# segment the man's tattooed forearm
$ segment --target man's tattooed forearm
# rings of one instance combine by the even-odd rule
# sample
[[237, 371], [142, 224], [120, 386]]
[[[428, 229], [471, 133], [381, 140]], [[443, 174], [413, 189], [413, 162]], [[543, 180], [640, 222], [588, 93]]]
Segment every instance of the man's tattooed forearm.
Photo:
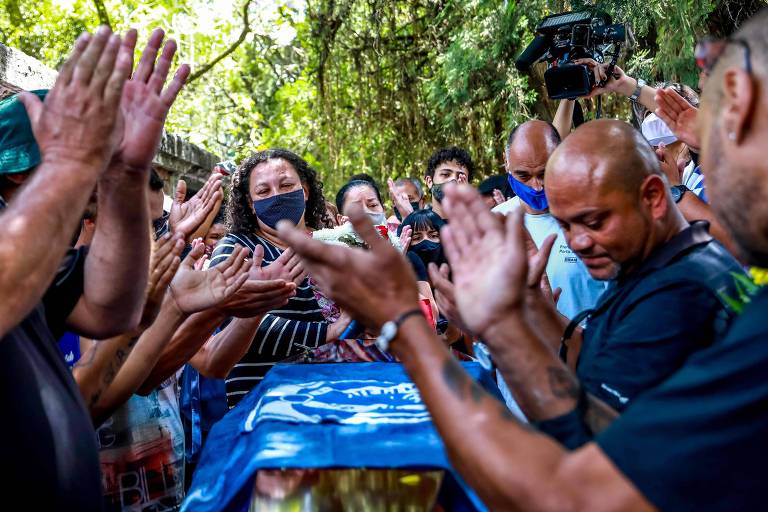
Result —
[[585, 420], [594, 434], [598, 434], [607, 428], [619, 416], [618, 412], [594, 396], [587, 394], [587, 407], [585, 415]]
[[550, 390], [555, 397], [563, 399], [572, 399], [577, 400], [579, 396], [580, 388], [579, 382], [575, 375], [565, 368], [560, 366], [547, 367], [547, 371], [549, 380]]

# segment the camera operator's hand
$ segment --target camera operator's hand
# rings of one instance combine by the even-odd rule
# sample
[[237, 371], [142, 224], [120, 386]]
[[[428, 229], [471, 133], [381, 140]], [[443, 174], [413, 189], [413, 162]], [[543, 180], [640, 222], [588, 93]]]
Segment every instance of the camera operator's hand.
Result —
[[[632, 95], [637, 85], [637, 81], [630, 77], [628, 77], [620, 67], [615, 65], [613, 68], [612, 76], [607, 81], [605, 87], [595, 87], [587, 97], [591, 98], [607, 92], [612, 92], [621, 94], [628, 97]], [[607, 78], [607, 73], [608, 63], [601, 64], [592, 59], [587, 58], [583, 59], [578, 59], [573, 62], [576, 64], [584, 64], [592, 71], [595, 77], [595, 83], [598, 84]]]

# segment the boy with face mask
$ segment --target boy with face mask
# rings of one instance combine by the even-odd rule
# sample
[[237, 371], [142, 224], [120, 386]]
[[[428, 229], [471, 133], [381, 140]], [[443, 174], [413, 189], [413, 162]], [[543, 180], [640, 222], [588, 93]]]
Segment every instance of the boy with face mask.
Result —
[[425, 177], [425, 183], [431, 194], [432, 202], [428, 207], [444, 220], [448, 220], [442, 206], [442, 202], [445, 195], [445, 188], [458, 184], [471, 182], [474, 169], [474, 165], [470, 156], [464, 149], [453, 146], [439, 150], [432, 155], [429, 160]]

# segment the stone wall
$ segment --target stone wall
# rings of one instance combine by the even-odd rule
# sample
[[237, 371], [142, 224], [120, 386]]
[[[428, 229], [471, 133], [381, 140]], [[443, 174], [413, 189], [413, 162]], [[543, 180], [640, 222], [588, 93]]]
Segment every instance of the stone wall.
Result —
[[[182, 178], [187, 181], [189, 191], [193, 193], [204, 183], [216, 162], [221, 161], [221, 158], [166, 131], [163, 136], [159, 151], [154, 160], [156, 167], [166, 183], [166, 192], [171, 196], [178, 180]], [[52, 87], [58, 73], [40, 62], [18, 50], [0, 44], [0, 98], [25, 90], [43, 89]]]

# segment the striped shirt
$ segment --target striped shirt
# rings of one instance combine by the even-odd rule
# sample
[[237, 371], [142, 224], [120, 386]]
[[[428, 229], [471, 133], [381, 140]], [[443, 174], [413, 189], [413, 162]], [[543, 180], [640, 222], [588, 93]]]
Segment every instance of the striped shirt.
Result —
[[[304, 347], [317, 347], [325, 342], [327, 325], [309, 282], [307, 278], [297, 287], [296, 295], [290, 299], [286, 305], [265, 315], [260, 324], [254, 339], [247, 353], [234, 367], [226, 379], [226, 386], [228, 405], [233, 408], [251, 389], [260, 383], [266, 373], [275, 363], [295, 354], [301, 353]], [[264, 251], [262, 266], [270, 265], [283, 251], [262, 237], [231, 233], [220, 240], [212, 255], [210, 266], [214, 266], [222, 262], [233, 252], [235, 244], [247, 247], [251, 256], [257, 244], [261, 245]]]

